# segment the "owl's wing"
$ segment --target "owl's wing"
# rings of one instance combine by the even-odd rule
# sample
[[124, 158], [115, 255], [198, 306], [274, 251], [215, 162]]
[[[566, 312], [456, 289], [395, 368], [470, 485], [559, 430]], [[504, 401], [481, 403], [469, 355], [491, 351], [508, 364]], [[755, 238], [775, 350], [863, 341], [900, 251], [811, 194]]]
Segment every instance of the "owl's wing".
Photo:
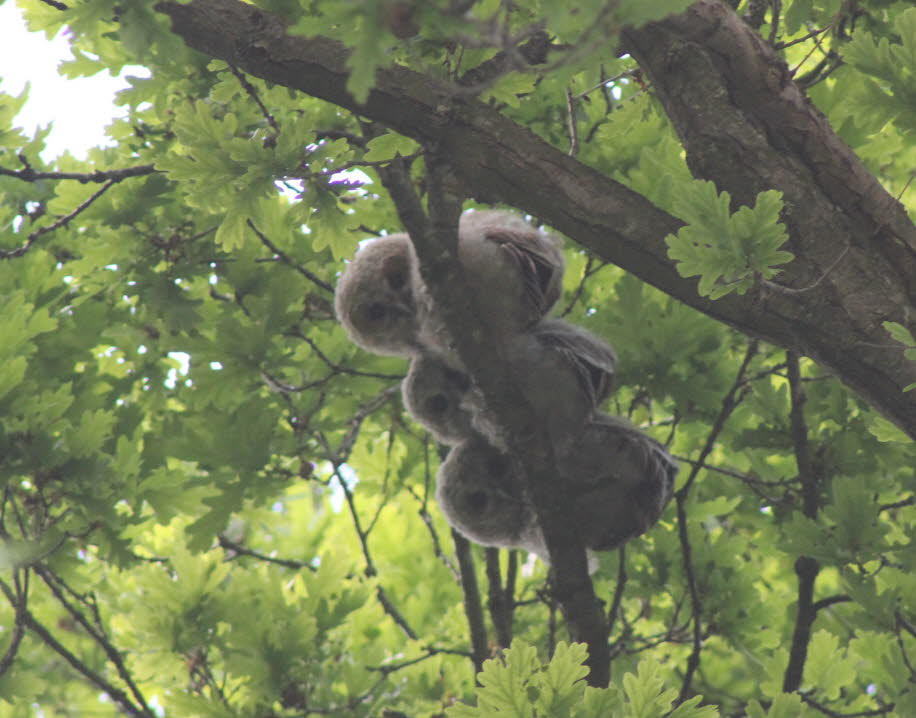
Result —
[[537, 332], [537, 338], [542, 345], [561, 354], [566, 362], [574, 368], [582, 390], [593, 406], [597, 406], [610, 395], [614, 387], [616, 364], [616, 355], [611, 347], [586, 331], [573, 329], [559, 320], [549, 320], [542, 323], [544, 328]]
[[562, 256], [556, 246], [537, 231], [523, 232], [512, 228], [486, 227], [485, 237], [496, 244], [511, 257], [512, 261], [518, 266], [523, 280], [527, 300], [542, 317], [560, 297], [562, 277]]

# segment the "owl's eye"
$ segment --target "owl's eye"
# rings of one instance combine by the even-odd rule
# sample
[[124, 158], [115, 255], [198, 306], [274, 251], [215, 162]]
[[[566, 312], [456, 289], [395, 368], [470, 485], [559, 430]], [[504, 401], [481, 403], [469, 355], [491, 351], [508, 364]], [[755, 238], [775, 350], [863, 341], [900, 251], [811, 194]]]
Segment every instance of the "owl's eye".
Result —
[[389, 286], [393, 289], [397, 291], [401, 289], [407, 284], [408, 275], [407, 257], [402, 255], [392, 255], [385, 258], [382, 265], [382, 272]]
[[446, 368], [445, 371], [445, 377], [447, 382], [461, 393], [467, 392], [470, 387], [470, 381], [468, 375], [461, 372]]
[[365, 315], [367, 319], [373, 322], [377, 322], [384, 318], [386, 312], [386, 308], [384, 304], [377, 302], [368, 305], [365, 310]]
[[426, 405], [429, 412], [438, 415], [443, 414], [448, 408], [449, 404], [448, 400], [443, 394], [437, 394], [427, 400]]
[[468, 495], [468, 506], [473, 510], [481, 512], [486, 510], [489, 499], [488, 495], [485, 491], [479, 490]]
[[506, 472], [509, 467], [508, 457], [499, 454], [495, 454], [488, 458], [486, 464], [487, 472], [490, 477], [499, 477], [506, 473]]
[[399, 290], [404, 287], [407, 281], [406, 273], [402, 271], [393, 271], [386, 276], [390, 287], [395, 290]]

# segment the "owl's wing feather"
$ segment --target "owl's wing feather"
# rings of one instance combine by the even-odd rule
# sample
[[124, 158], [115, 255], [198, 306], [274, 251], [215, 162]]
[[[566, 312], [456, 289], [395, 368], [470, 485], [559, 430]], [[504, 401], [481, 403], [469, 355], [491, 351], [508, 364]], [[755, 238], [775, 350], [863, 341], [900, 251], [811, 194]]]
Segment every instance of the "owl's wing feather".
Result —
[[487, 239], [498, 244], [501, 249], [508, 254], [519, 268], [524, 283], [526, 298], [541, 316], [558, 300], [561, 289], [561, 267], [562, 257], [556, 247], [537, 232], [521, 232], [511, 228], [487, 227], [485, 233]]

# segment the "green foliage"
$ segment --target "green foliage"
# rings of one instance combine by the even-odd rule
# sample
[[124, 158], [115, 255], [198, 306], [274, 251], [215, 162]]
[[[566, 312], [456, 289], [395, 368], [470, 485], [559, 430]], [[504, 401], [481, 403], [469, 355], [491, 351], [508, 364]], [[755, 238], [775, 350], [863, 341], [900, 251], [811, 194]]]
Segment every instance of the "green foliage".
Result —
[[486, 661], [478, 678], [477, 707], [459, 704], [448, 709], [447, 714], [450, 718], [482, 718], [486, 716], [498, 716], [508, 718], [531, 718], [566, 715], [570, 718], [599, 718], [610, 715], [621, 718], [653, 718], [664, 715], [676, 718], [716, 718], [719, 714], [715, 706], [697, 706], [702, 699], [698, 696], [673, 707], [678, 690], [665, 687], [665, 678], [658, 663], [650, 659], [640, 661], [637, 673], [626, 673], [621, 680], [603, 689], [592, 688], [583, 681], [589, 670], [583, 665], [587, 655], [585, 644], [559, 642], [549, 662], [543, 663], [538, 659], [537, 648], [516, 639], [501, 660], [493, 659]]
[[793, 254], [779, 249], [788, 239], [784, 226], [778, 220], [782, 208], [781, 193], [772, 190], [759, 193], [754, 208], [742, 207], [736, 212], [730, 213], [731, 198], [728, 192], [717, 193], [713, 182], [698, 181], [683, 186], [675, 202], [675, 213], [688, 224], [677, 233], [666, 238], [670, 257], [677, 262], [678, 272], [684, 277], [700, 275], [698, 292], [715, 300], [733, 291], [743, 294], [761, 279], [770, 279], [781, 271], [776, 266], [793, 260]]
[[[916, 338], [913, 337], [912, 333], [903, 326], [898, 323], [892, 322], [884, 322], [883, 325], [890, 335], [898, 342], [907, 347], [904, 353], [907, 359], [916, 361]], [[902, 391], [909, 391], [916, 388], [916, 382], [905, 387]]]
[[[26, 3], [31, 29], [52, 36], [66, 26], [73, 53], [60, 73], [77, 78], [138, 64], [150, 71], [117, 96], [124, 115], [107, 126], [109, 144], [80, 159], [45, 152], [46, 127], [30, 134], [16, 124], [28, 93], [0, 98], [0, 251], [28, 250], [0, 260], [0, 716], [44, 715], [292, 716], [556, 716], [809, 718], [821, 714], [809, 700], [839, 714], [916, 715], [916, 546], [914, 442], [811, 360], [800, 362], [815, 513], [807, 512], [796, 454], [784, 352], [745, 337], [566, 241], [562, 308], [569, 318], [612, 342], [619, 356], [619, 387], [603, 409], [627, 417], [680, 457], [679, 489], [691, 479], [683, 534], [672, 503], [652, 530], [619, 551], [599, 553], [594, 588], [611, 618], [612, 682], [606, 690], [587, 687], [583, 646], [554, 641], [566, 631], [551, 604], [545, 565], [500, 551], [498, 571], [514, 603], [512, 647], [485, 664], [476, 687], [465, 606], [447, 527], [433, 499], [438, 449], [402, 409], [397, 389], [407, 363], [356, 349], [333, 317], [333, 284], [362, 239], [401, 228], [374, 165], [419, 150], [414, 141], [374, 126], [366, 143], [364, 118], [250, 76], [242, 83], [229, 66], [186, 48], [151, 4], [93, 0], [76, 4]], [[543, 64], [470, 90], [547, 141], [584, 163], [688, 222], [668, 243], [681, 271], [713, 299], [771, 280], [788, 260], [778, 192], [762, 192], [753, 207], [732, 208], [730, 196], [692, 178], [677, 136], [632, 59], [616, 55], [620, 26], [655, 19], [688, 3], [520, 0], [467, 3], [261, 0], [260, 8], [285, 15], [296, 34], [329, 36], [351, 49], [349, 91], [366, 98], [378, 69], [398, 63], [447, 83], [497, 54], [502, 39], [542, 26], [561, 45]], [[912, 211], [914, 21], [907, 2], [798, 0], [785, 5], [777, 30], [786, 62], [799, 79], [826, 63], [807, 94], [884, 185]], [[820, 562], [813, 600], [819, 601], [799, 693], [781, 693], [798, 612], [797, 559], [803, 554]], [[499, 649], [484, 552], [472, 549], [490, 648]], [[916, 341], [907, 327], [888, 321], [888, 361], [916, 360]], [[676, 703], [694, 643], [694, 596], [700, 602], [700, 663], [686, 701]], [[156, 171], [116, 181], [101, 195], [91, 173], [151, 165]], [[732, 386], [735, 410], [719, 420]], [[52, 175], [31, 182], [25, 169]], [[66, 224], [52, 226], [88, 201]]]
[[864, 80], [861, 92], [855, 100], [870, 115], [892, 122], [902, 130], [911, 133], [916, 131], [916, 92], [913, 87], [916, 80], [916, 7], [897, 14], [892, 25], [894, 37], [877, 37], [868, 31], [858, 31], [844, 49], [843, 56], [848, 63], [868, 77]]

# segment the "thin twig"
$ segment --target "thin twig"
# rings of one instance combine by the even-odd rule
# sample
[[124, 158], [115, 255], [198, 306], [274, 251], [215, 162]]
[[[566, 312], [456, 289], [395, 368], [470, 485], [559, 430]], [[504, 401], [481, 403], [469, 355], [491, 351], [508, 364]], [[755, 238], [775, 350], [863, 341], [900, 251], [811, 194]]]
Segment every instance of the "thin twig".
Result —
[[767, 486], [776, 487], [784, 486], [791, 482], [785, 479], [775, 480], [767, 480], [755, 478], [750, 475], [733, 470], [708, 464], [679, 455], [671, 455], [676, 459], [708, 471], [712, 471], [718, 473], [735, 478], [747, 483], [754, 483]]
[[23, 256], [31, 247], [38, 238], [46, 234], [65, 226], [93, 203], [112, 186], [118, 181], [115, 180], [109, 180], [98, 190], [68, 214], [60, 218], [50, 225], [40, 228], [29, 234], [25, 243], [18, 248], [13, 250], [4, 250], [0, 251], [0, 259], [8, 259]]
[[0, 175], [12, 177], [27, 182], [33, 182], [41, 180], [75, 180], [83, 184], [92, 183], [119, 182], [128, 178], [147, 175], [159, 172], [150, 164], [112, 170], [95, 170], [91, 172], [55, 172], [35, 171], [29, 166], [19, 170], [13, 170], [0, 166]]
[[713, 449], [716, 441], [728, 418], [744, 397], [744, 393], [738, 395], [739, 390], [747, 386], [746, 371], [751, 361], [758, 351], [759, 345], [758, 340], [750, 340], [744, 358], [737, 373], [735, 380], [723, 399], [720, 411], [715, 420], [703, 448], [695, 461], [690, 462], [693, 466], [686, 482], [678, 491], [686, 497], [701, 468], [706, 466], [706, 459]]
[[[795, 570], [798, 580], [797, 614], [782, 690], [788, 693], [797, 691], [802, 682], [813, 623], [817, 615], [813, 599], [815, 582], [820, 569], [818, 561], [810, 556], [800, 556], [795, 563]], [[789, 379], [790, 407], [790, 429], [799, 477], [802, 487], [803, 514], [810, 519], [814, 519], [818, 511], [817, 480], [810, 452], [808, 430], [804, 413], [805, 396], [800, 378], [800, 367], [798, 354], [789, 350], [786, 354], [787, 371]]]
[[693, 677], [700, 664], [702, 645], [702, 604], [693, 567], [692, 552], [688, 531], [686, 505], [690, 490], [702, 466], [713, 449], [716, 441], [728, 418], [741, 401], [746, 392], [738, 394], [742, 387], [747, 387], [746, 372], [751, 361], [758, 351], [759, 345], [758, 340], [751, 340], [733, 383], [722, 402], [722, 407], [710, 431], [705, 444], [693, 466], [686, 482], [675, 494], [678, 523], [678, 533], [682, 551], [685, 575], [691, 600], [693, 628], [692, 649], [687, 661], [687, 665], [677, 701], [678, 705], [689, 697]]
[[814, 602], [812, 608], [815, 613], [832, 605], [849, 602], [853, 601], [852, 597], [844, 594], [842, 595], [837, 595], [824, 598]]
[[582, 277], [572, 297], [567, 305], [559, 315], [563, 317], [567, 316], [581, 297], [584, 291], [586, 282], [590, 277], [608, 265], [605, 261], [594, 267], [595, 261], [594, 255], [588, 254]]
[[830, 718], [866, 718], [872, 716], [878, 716], [885, 715], [894, 710], [895, 704], [890, 704], [879, 709], [867, 710], [850, 713], [843, 713], [835, 711], [825, 705], [814, 700], [804, 693], [798, 693], [802, 700], [816, 710]]
[[[440, 539], [433, 523], [432, 517], [428, 510], [426, 500], [417, 495], [412, 487], [407, 486], [406, 489], [420, 504], [419, 515], [430, 535], [433, 546], [434, 554], [440, 561], [442, 561], [457, 582], [460, 582], [460, 575], [459, 571], [445, 552], [443, 551]], [[428, 461], [427, 459], [427, 473], [428, 471]]]
[[419, 636], [412, 628], [400, 612], [396, 608], [389, 598], [381, 585], [377, 586], [377, 598], [385, 611], [405, 633], [412, 640], [419, 640]]
[[641, 70], [638, 68], [631, 68], [620, 73], [610, 78], [606, 78], [599, 83], [588, 89], [577, 94], [572, 98], [576, 100], [583, 99], [596, 90], [601, 89], [605, 89], [608, 85], [626, 77], [632, 76]]
[[391, 664], [385, 664], [377, 666], [367, 666], [366, 669], [373, 672], [379, 672], [384, 675], [388, 675], [404, 668], [415, 665], [432, 657], [439, 655], [456, 655], [470, 658], [471, 654], [465, 651], [454, 649], [440, 649], [432, 647], [427, 647], [423, 655], [399, 663]]
[[523, 33], [513, 46], [504, 48], [491, 58], [466, 72], [456, 81], [462, 90], [462, 94], [478, 94], [486, 90], [502, 77], [512, 71], [528, 69], [529, 65], [540, 64], [545, 61], [551, 44], [548, 34], [542, 30], [535, 28], [527, 36]]
[[[26, 628], [25, 614], [27, 605], [28, 593], [28, 583], [29, 569], [14, 568], [15, 601], [11, 601], [15, 610], [14, 624], [10, 641], [6, 651], [0, 661], [0, 678], [8, 671], [16, 657]], [[25, 576], [20, 579], [20, 575]]]
[[613, 628], [621, 608], [622, 601], [628, 577], [626, 569], [626, 560], [625, 543], [618, 548], [618, 573], [612, 601], [608, 613], [608, 617], [609, 635], [613, 632]]
[[332, 294], [334, 293], [334, 287], [330, 284], [321, 279], [298, 263], [293, 261], [286, 253], [281, 250], [263, 233], [258, 228], [249, 218], [246, 223], [255, 233], [263, 244], [278, 258], [320, 288]]
[[916, 626], [906, 619], [898, 609], [895, 613], [895, 617], [897, 622], [902, 627], [912, 636], [916, 639]]
[[[323, 434], [319, 434], [317, 438], [324, 447], [333, 468], [333, 475], [344, 494], [347, 506], [362, 549], [365, 565], [364, 574], [368, 577], [374, 577], [378, 574], [368, 546], [368, 532], [362, 528], [353, 493], [340, 472], [340, 468], [348, 456], [363, 421], [370, 412], [387, 401], [389, 389], [388, 389], [367, 405], [351, 420], [352, 427], [336, 452], [333, 451]], [[418, 635], [394, 605], [381, 585], [377, 585], [376, 595], [384, 610], [411, 640], [419, 640]]]
[[122, 654], [117, 650], [103, 630], [97, 610], [93, 611], [96, 621], [95, 623], [90, 622], [83, 613], [67, 599], [63, 592], [65, 590], [76, 597], [76, 594], [61, 578], [40, 565], [35, 565], [34, 570], [42, 579], [60, 603], [83, 628], [104, 652], [108, 659], [115, 667], [118, 674], [127, 686], [136, 701], [144, 708], [144, 712], [148, 712], [148, 702], [134, 680], [124, 661]]
[[803, 36], [787, 42], [776, 43], [773, 48], [777, 50], [785, 49], [792, 46], [813, 38], [831, 29], [834, 25], [832, 23], [823, 28], [813, 30]]
[[[110, 683], [102, 676], [92, 670], [80, 659], [59, 642], [29, 611], [25, 609], [23, 616], [26, 625], [33, 632], [52, 650], [62, 657], [69, 665], [93, 684], [103, 691], [125, 711], [132, 716], [142, 716], [146, 718], [155, 718], [155, 714], [144, 706], [140, 707], [133, 704], [125, 692]], [[0, 580], [0, 590], [4, 593], [11, 604], [15, 603], [15, 595], [6, 583]]]
[[817, 279], [806, 287], [798, 288], [792, 288], [767, 280], [761, 280], [762, 285], [780, 294], [791, 296], [796, 296], [815, 289], [839, 263], [846, 255], [850, 249], [850, 245], [847, 244], [843, 250], [821, 274]]
[[269, 125], [274, 131], [274, 137], [280, 135], [280, 128], [274, 117], [268, 110], [261, 100], [255, 88], [248, 80], [242, 72], [237, 69], [234, 65], [230, 64], [228, 66], [230, 70], [237, 79], [245, 91], [249, 96], [257, 105]]
[[579, 142], [578, 127], [575, 116], [575, 100], [571, 91], [567, 88], [565, 92], [567, 116], [567, 125], [570, 141], [570, 147], [568, 153], [569, 156], [574, 157], [579, 153]]
[[911, 506], [916, 505], [916, 496], [912, 496], [907, 499], [892, 503], [881, 505], [878, 509], [879, 512], [888, 511]]
[[782, 3], [781, 0], [770, 0], [771, 4], [771, 16], [770, 29], [768, 39], [768, 43], [772, 46], [774, 46], [776, 42], [776, 38], [778, 34], [780, 15], [782, 7]]
[[266, 555], [247, 548], [236, 542], [229, 539], [221, 533], [217, 538], [220, 547], [228, 551], [231, 551], [238, 555], [247, 556], [262, 561], [278, 565], [295, 570], [307, 569], [313, 572], [318, 570], [315, 566], [308, 562], [278, 558]]

